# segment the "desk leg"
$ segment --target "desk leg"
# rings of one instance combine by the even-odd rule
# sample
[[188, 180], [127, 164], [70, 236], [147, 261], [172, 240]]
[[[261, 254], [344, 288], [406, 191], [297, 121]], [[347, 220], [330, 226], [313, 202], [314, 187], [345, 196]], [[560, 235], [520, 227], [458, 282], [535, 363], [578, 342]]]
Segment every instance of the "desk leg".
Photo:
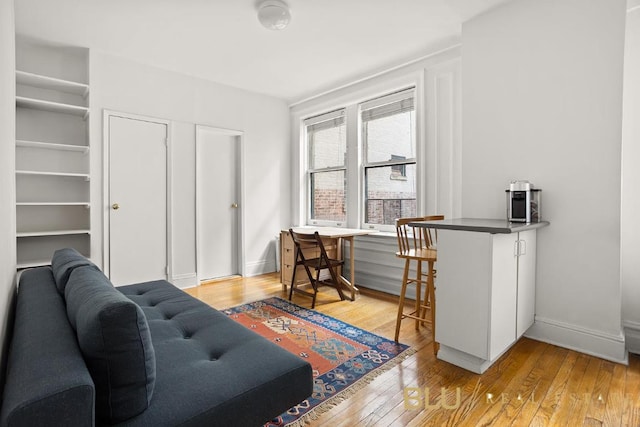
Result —
[[[355, 285], [355, 268], [354, 245], [354, 236], [348, 236], [342, 238], [349, 241], [350, 257], [350, 280], [348, 280], [341, 274], [340, 278], [345, 286], [350, 290], [351, 294], [351, 300], [355, 302], [355, 293], [359, 291]], [[341, 247], [341, 245], [338, 246]]]

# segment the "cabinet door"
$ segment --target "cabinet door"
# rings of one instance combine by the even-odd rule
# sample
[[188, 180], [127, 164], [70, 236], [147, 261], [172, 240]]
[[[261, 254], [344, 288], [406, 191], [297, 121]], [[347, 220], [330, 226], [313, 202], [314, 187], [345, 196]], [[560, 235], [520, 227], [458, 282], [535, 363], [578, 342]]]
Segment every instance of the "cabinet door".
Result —
[[521, 337], [534, 322], [535, 312], [536, 250], [536, 230], [530, 230], [518, 233], [519, 247], [520, 254], [518, 258], [518, 285], [517, 308], [517, 338]]
[[489, 358], [490, 326], [490, 311], [492, 291], [492, 234], [452, 230], [438, 230], [438, 259], [436, 264], [437, 274], [435, 283], [436, 289], [436, 341], [444, 345], [485, 360]]
[[488, 359], [492, 360], [498, 356], [516, 340], [516, 328], [515, 321], [517, 314], [516, 304], [517, 296], [517, 234], [493, 234], [492, 273], [490, 335], [490, 354]]

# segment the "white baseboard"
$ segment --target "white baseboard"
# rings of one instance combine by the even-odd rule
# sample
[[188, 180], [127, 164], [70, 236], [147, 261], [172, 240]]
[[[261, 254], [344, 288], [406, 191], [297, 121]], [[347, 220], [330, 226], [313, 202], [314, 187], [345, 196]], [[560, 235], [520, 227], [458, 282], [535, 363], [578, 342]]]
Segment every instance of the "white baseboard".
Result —
[[618, 363], [628, 364], [628, 355], [625, 345], [625, 336], [621, 333], [617, 335], [604, 333], [586, 328], [536, 316], [534, 324], [525, 334], [524, 336], [537, 340], [598, 357]]
[[169, 280], [173, 285], [181, 289], [193, 287], [198, 285], [197, 275], [194, 271], [193, 273], [187, 273], [183, 274], [173, 275]]
[[632, 321], [624, 321], [623, 325], [627, 350], [632, 353], [640, 354], [640, 323]]
[[273, 260], [260, 260], [262, 261], [251, 262], [245, 263], [245, 276], [250, 277], [268, 273], [276, 272], [275, 261]]

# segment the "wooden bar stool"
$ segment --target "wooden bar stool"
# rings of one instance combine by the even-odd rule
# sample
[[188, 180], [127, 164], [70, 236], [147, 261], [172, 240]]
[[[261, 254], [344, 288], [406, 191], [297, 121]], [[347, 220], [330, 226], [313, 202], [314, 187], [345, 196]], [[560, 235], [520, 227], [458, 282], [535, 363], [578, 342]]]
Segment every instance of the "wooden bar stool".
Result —
[[[436, 243], [438, 231], [420, 227], [412, 227], [407, 224], [414, 222], [443, 220], [445, 216], [439, 215], [410, 218], [401, 218], [396, 220], [396, 228], [399, 250], [395, 255], [405, 260], [405, 263], [396, 324], [395, 341], [398, 342], [401, 321], [406, 318], [415, 319], [415, 329], [419, 330], [420, 324], [431, 323], [434, 353], [436, 355], [439, 347], [435, 339], [435, 311], [436, 307], [435, 292], [435, 263], [437, 259]], [[405, 313], [405, 301], [408, 284], [412, 284], [416, 286], [414, 310], [409, 313]], [[409, 278], [411, 271], [411, 261], [415, 262], [416, 272], [415, 276]], [[426, 272], [423, 271], [423, 265], [426, 261], [427, 266]], [[430, 318], [427, 318], [427, 311], [430, 311]], [[424, 297], [421, 293], [424, 284]]]

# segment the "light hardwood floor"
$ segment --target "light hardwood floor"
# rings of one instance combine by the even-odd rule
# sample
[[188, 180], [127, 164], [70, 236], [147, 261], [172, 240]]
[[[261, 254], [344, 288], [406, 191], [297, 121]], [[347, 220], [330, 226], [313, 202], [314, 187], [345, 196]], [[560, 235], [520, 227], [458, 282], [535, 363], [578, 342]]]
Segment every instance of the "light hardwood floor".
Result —
[[[526, 338], [521, 339], [483, 375], [478, 375], [436, 359], [433, 354], [429, 326], [415, 330], [413, 321], [403, 321], [399, 340], [413, 347], [418, 351], [395, 367], [382, 374], [365, 387], [312, 422], [311, 426], [592, 426], [640, 426], [640, 357], [631, 354], [626, 366]], [[316, 306], [316, 310], [393, 340], [397, 305], [397, 297], [363, 289], [355, 302], [341, 301], [333, 288], [321, 288]], [[240, 278], [215, 281], [186, 291], [219, 310], [273, 296], [287, 298], [279, 281], [279, 274], [274, 273], [251, 278]], [[310, 298], [296, 295], [293, 302], [306, 307], [310, 307]]]

